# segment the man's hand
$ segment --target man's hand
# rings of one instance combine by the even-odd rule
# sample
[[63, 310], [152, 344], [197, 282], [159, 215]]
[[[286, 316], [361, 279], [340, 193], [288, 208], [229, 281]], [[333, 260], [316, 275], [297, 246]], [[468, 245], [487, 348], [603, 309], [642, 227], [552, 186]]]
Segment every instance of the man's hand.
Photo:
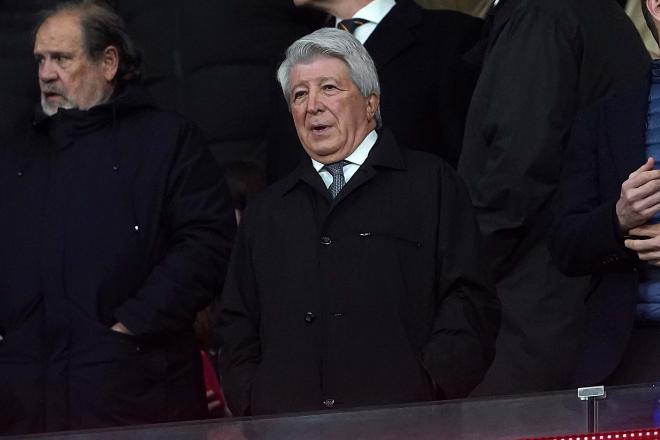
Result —
[[133, 333], [126, 327], [120, 322], [118, 322], [112, 326], [111, 329], [112, 330], [116, 332], [128, 335], [133, 335]]
[[626, 239], [624, 243], [627, 248], [636, 252], [640, 260], [644, 261], [655, 266], [660, 266], [660, 224], [647, 224], [630, 230], [628, 234], [640, 237], [647, 237], [649, 238], [633, 239]]
[[637, 170], [630, 174], [629, 178], [622, 184], [620, 197], [616, 204], [616, 214], [621, 229], [625, 234], [630, 230], [647, 222], [647, 220], [660, 210], [660, 170], [654, 170], [654, 158], [648, 158], [646, 163]]

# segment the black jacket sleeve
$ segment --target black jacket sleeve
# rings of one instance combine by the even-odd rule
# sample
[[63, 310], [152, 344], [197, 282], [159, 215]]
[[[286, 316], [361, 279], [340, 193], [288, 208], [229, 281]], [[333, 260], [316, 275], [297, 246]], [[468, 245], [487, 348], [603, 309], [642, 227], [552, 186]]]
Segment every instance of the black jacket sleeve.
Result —
[[123, 303], [115, 312], [115, 317], [137, 336], [159, 335], [177, 332], [190, 327], [195, 317], [196, 312], [210, 303], [222, 284], [236, 227], [228, 192], [220, 171], [199, 131], [191, 125], [182, 121], [177, 153], [171, 166], [165, 197], [164, 219], [163, 220], [167, 246], [164, 256], [153, 268], [136, 295]]
[[572, 276], [592, 274], [612, 269], [614, 265], [634, 261], [634, 255], [625, 248], [615, 212], [616, 196], [611, 197], [601, 194], [599, 180], [607, 177], [600, 175], [598, 166], [604, 161], [611, 161], [610, 157], [599, 157], [599, 144], [598, 127], [602, 125], [600, 107], [596, 107], [576, 120], [570, 145], [565, 155], [558, 195], [558, 215], [549, 242], [549, 249], [553, 259], [563, 273]]
[[468, 186], [496, 281], [506, 274], [517, 263], [516, 256], [523, 240], [532, 233], [531, 229], [545, 213], [559, 179], [561, 154], [566, 142], [577, 107], [577, 93], [579, 77], [579, 61], [575, 47], [579, 45], [579, 29], [575, 21], [539, 7], [527, 7], [514, 14], [493, 45], [475, 90], [467, 123], [463, 151], [459, 165], [459, 172]]

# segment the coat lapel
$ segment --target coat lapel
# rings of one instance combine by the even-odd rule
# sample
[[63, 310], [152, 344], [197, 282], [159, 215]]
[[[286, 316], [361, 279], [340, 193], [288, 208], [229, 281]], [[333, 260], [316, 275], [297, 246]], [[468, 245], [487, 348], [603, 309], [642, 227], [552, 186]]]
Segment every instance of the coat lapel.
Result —
[[331, 196], [318, 172], [314, 169], [309, 158], [302, 160], [294, 172], [288, 177], [288, 181], [283, 188], [283, 195], [285, 195], [299, 184], [306, 184], [322, 195], [327, 200], [332, 202], [331, 210], [351, 193], [371, 180], [377, 175], [377, 168], [405, 169], [405, 163], [401, 151], [389, 130], [383, 130], [379, 135], [378, 139], [366, 160], [334, 200], [331, 200]]
[[337, 205], [354, 191], [374, 178], [378, 173], [377, 168], [405, 169], [404, 161], [400, 150], [395, 141], [393, 136], [389, 130], [383, 130], [379, 135], [378, 140], [370, 152], [366, 160], [345, 186], [334, 201], [333, 207]]
[[631, 172], [637, 169], [644, 163], [646, 158], [645, 143], [645, 137], [648, 102], [648, 84], [643, 84], [627, 93], [617, 96], [609, 100], [605, 108], [605, 121], [609, 131], [608, 139], [610, 139], [609, 147], [621, 181], [625, 181]]
[[410, 0], [399, 0], [396, 4], [379, 24], [366, 41], [364, 45], [367, 50], [373, 59], [377, 69], [379, 70], [408, 47], [415, 42], [415, 38], [412, 29], [420, 23], [422, 19], [421, 8], [415, 4], [410, 3]]
[[299, 164], [293, 173], [288, 177], [288, 181], [284, 186], [282, 195], [285, 195], [299, 184], [306, 184], [329, 201], [331, 200], [330, 194], [318, 172], [314, 168], [309, 157], [305, 157]]

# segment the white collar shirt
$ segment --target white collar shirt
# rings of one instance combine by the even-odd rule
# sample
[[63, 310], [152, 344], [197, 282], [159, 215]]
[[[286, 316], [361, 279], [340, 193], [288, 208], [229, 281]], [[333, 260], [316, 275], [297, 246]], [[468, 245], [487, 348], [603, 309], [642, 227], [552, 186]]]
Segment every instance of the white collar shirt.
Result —
[[[395, 5], [395, 0], [373, 0], [368, 4], [354, 14], [351, 18], [358, 18], [366, 20], [368, 22], [358, 27], [357, 27], [353, 34], [363, 45], [376, 28], [377, 26]], [[335, 28], [341, 20], [340, 18], [335, 17]]]
[[[363, 140], [358, 146], [352, 154], [348, 156], [345, 160], [349, 162], [343, 168], [345, 183], [347, 183], [367, 158], [378, 137], [376, 131], [372, 130]], [[313, 165], [315, 169], [319, 174], [325, 184], [326, 188], [329, 188], [333, 181], [333, 178], [329, 171], [325, 170], [323, 164], [313, 159], [311, 159]]]

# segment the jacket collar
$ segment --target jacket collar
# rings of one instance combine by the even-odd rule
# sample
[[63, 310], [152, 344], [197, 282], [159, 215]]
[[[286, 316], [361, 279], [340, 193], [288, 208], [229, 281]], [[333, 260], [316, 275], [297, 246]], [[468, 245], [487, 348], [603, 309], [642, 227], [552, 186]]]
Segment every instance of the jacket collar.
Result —
[[35, 106], [33, 120], [33, 125], [38, 129], [42, 129], [54, 120], [72, 120], [76, 121], [93, 120], [110, 120], [114, 123], [118, 113], [128, 112], [138, 108], [145, 108], [154, 107], [153, 100], [147, 91], [138, 85], [133, 84], [129, 84], [121, 88], [117, 88], [108, 102], [95, 106], [88, 110], [71, 109], [69, 110], [59, 109], [55, 115], [51, 116], [45, 115], [39, 102]]
[[422, 22], [423, 17], [421, 7], [417, 6], [412, 0], [398, 0], [395, 5], [383, 19], [366, 41], [364, 45], [367, 50], [372, 57], [378, 71], [416, 41], [415, 36], [412, 29], [416, 27]]
[[[346, 185], [335, 201], [336, 203], [343, 199], [346, 195], [373, 178], [376, 174], [378, 169], [406, 170], [404, 157], [392, 134], [388, 129], [378, 131], [378, 139], [372, 148], [366, 160]], [[320, 176], [313, 166], [309, 158], [305, 157], [298, 166], [285, 180], [283, 185], [282, 196], [287, 194], [300, 184], [307, 184], [325, 197], [330, 198], [329, 192]]]

